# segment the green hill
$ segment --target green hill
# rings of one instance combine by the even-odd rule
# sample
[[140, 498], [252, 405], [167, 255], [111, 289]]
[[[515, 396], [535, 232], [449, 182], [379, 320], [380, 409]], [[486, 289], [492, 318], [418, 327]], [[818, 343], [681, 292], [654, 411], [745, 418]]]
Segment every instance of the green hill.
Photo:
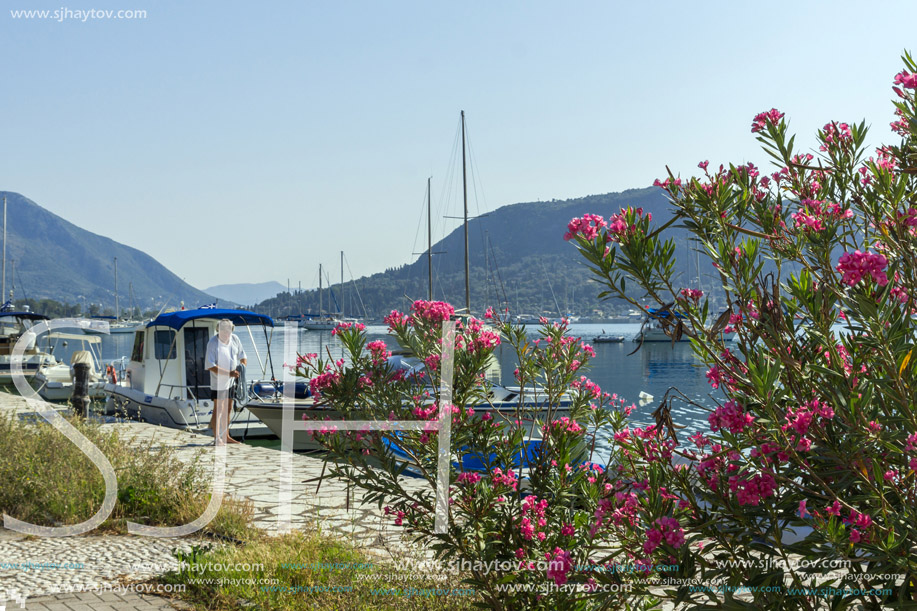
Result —
[[[158, 309], [164, 303], [177, 307], [182, 299], [191, 307], [211, 302], [214, 298], [186, 283], [147, 254], [113, 240], [87, 231], [46, 210], [31, 200], [17, 193], [0, 191], [0, 206], [5, 195], [8, 203], [7, 290], [15, 287], [15, 299], [48, 299], [77, 304], [102, 303], [104, 308], [115, 308], [113, 258], [118, 258], [119, 296], [121, 308], [127, 310], [129, 306], [128, 286], [132, 283], [136, 304], [145, 310]], [[15, 260], [15, 286], [13, 282], [11, 260]]]
[[[592, 280], [574, 246], [562, 240], [569, 220], [589, 212], [608, 217], [627, 206], [641, 207], [661, 220], [670, 216], [670, 205], [661, 189], [647, 188], [566, 200], [507, 205], [469, 222], [471, 304], [473, 312], [480, 314], [488, 305], [497, 308], [509, 307], [512, 313], [557, 315], [557, 311], [589, 317], [598, 308], [607, 316], [622, 305], [598, 302], [597, 296], [601, 288]], [[413, 299], [427, 299], [427, 259], [424, 254], [411, 263], [357, 280], [356, 284], [369, 318], [379, 318], [393, 309], [405, 309]], [[458, 307], [464, 306], [464, 233], [461, 227], [433, 246], [434, 252], [444, 252], [434, 256], [434, 298], [451, 302]], [[294, 294], [283, 293], [258, 305], [258, 309], [278, 316], [318, 311], [318, 292], [313, 290]], [[325, 310], [339, 311], [343, 292], [344, 312], [348, 315], [362, 315], [356, 292], [350, 282], [345, 282], [344, 290], [336, 283], [324, 293]], [[697, 286], [697, 272], [693, 254], [688, 256], [683, 229], [672, 229], [667, 233], [677, 240], [678, 271], [686, 276], [686, 285]], [[711, 285], [709, 274], [705, 271], [704, 285]]]

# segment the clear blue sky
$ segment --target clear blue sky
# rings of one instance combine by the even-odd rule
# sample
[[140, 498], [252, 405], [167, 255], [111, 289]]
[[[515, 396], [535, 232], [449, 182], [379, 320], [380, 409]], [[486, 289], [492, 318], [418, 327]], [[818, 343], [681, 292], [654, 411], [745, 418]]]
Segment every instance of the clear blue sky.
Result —
[[[786, 113], [802, 144], [811, 145], [813, 131], [829, 120], [868, 120], [874, 145], [890, 138], [891, 84], [903, 48], [915, 44], [913, 2], [630, 3], [594, 2], [432, 2], [364, 1], [263, 3], [82, 0], [78, 3], [4, 0], [0, 25], [0, 188], [19, 192], [82, 227], [146, 251], [194, 286], [272, 280], [314, 286], [319, 260], [337, 274], [338, 251], [344, 249], [357, 276], [410, 261], [428, 175], [434, 175], [434, 203], [441, 201], [460, 110], [465, 109], [474, 152], [481, 210], [522, 201], [562, 199], [650, 185], [666, 166], [689, 175], [699, 160], [767, 163], [749, 131], [752, 115], [775, 106]], [[9, 9], [61, 9], [146, 9], [146, 19], [13, 20]], [[228, 236], [239, 251], [227, 266], [214, 236]], [[445, 213], [458, 213], [454, 193]], [[437, 237], [456, 222], [438, 223]]]

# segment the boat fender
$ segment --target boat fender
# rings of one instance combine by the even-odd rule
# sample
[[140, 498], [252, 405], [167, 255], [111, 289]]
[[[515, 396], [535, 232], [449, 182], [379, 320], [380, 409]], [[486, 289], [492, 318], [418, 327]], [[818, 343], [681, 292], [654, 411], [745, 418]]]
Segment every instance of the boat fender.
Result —
[[111, 364], [106, 367], [106, 375], [111, 383], [117, 385], [118, 381], [117, 377], [117, 373], [115, 369]]

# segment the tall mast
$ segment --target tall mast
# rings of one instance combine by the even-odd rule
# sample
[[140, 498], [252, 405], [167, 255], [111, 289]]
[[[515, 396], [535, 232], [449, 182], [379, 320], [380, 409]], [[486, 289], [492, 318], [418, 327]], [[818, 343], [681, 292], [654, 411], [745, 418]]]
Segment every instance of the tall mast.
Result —
[[7, 242], [7, 199], [4, 195], [3, 216], [3, 251], [2, 274], [2, 290], [0, 290], [0, 301], [6, 300], [6, 264]]
[[431, 177], [428, 177], [427, 194], [428, 231], [428, 250], [427, 254], [428, 266], [428, 297], [429, 301], [433, 301], [432, 270], [432, 231], [431, 208]]
[[120, 312], [118, 291], [117, 270], [117, 256], [114, 259], [114, 280], [115, 294], [116, 316], [116, 323], [120, 318]]
[[465, 255], [464, 260], [465, 282], [465, 307], [468, 314], [471, 315], [470, 304], [470, 275], [469, 252], [468, 204], [467, 199], [466, 151], [465, 118], [464, 109], [461, 113], [462, 137], [463, 182], [464, 222], [464, 237]]
[[319, 310], [320, 318], [323, 314], [323, 298], [322, 289], [323, 291], [322, 282], [322, 265], [320, 262], [319, 269], [319, 295], [320, 301], [319, 306]]
[[340, 306], [339, 306], [342, 319], [344, 316], [344, 252], [343, 249], [340, 253], [341, 259], [341, 267], [340, 282], [341, 288], [340, 293], [341, 297]]

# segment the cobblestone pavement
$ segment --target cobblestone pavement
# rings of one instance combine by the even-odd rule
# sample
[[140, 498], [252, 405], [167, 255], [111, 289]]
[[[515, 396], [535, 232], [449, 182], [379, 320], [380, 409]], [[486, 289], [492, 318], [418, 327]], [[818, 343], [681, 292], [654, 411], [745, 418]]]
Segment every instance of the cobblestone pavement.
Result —
[[[22, 602], [13, 600], [6, 603], [6, 611], [14, 611], [18, 609], [24, 609], [29, 611], [140, 611], [186, 609], [191, 609], [191, 605], [156, 596], [133, 593], [86, 593], [62, 594], [29, 598]], [[4, 603], [0, 601], [0, 611], [4, 611]]]
[[[147, 537], [89, 535], [78, 537], [48, 538], [27, 537], [0, 528], [0, 611], [22, 608], [73, 611], [80, 609], [173, 609], [168, 599], [131, 592], [103, 592], [99, 589], [147, 579], [177, 567], [172, 551], [176, 548], [188, 549], [199, 540], [192, 536], [181, 539], [160, 539]], [[360, 506], [360, 491], [349, 490], [345, 483], [323, 475], [323, 460], [312, 456], [294, 454], [291, 458], [293, 478], [291, 523], [293, 530], [316, 526], [351, 541], [365, 552], [382, 559], [409, 552], [417, 556], [418, 550], [401, 538], [400, 531], [374, 506]], [[226, 494], [237, 499], [250, 501], [254, 510], [254, 525], [271, 533], [279, 532], [281, 453], [274, 449], [231, 444], [226, 449]], [[139, 448], [166, 446], [173, 448], [179, 461], [200, 463], [208, 476], [212, 471], [214, 450], [211, 437], [135, 422], [107, 424]], [[21, 397], [0, 391], [0, 412], [14, 412], [28, 420], [37, 416]], [[426, 482], [406, 478], [403, 485], [409, 490], [427, 486]], [[14, 600], [16, 594], [27, 596], [24, 607]], [[43, 569], [33, 567], [43, 562], [59, 566]], [[69, 589], [83, 589], [81, 593], [66, 593]]]

